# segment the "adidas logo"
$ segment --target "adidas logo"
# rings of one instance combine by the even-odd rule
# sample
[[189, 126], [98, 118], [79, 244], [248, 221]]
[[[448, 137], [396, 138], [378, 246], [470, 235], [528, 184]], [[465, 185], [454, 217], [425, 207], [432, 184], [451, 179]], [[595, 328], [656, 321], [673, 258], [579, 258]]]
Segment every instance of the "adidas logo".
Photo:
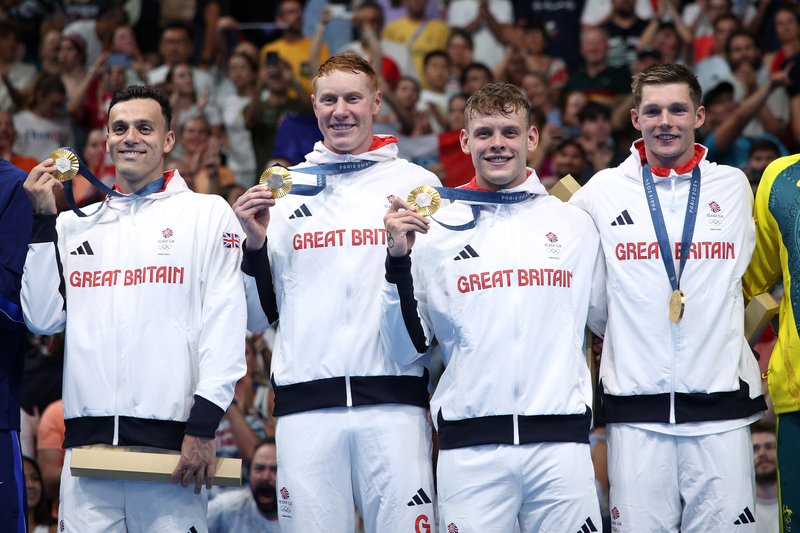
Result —
[[462, 251], [456, 256], [454, 258], [456, 261], [464, 259], [475, 258], [479, 257], [479, 255], [470, 245], [466, 245]]
[[430, 499], [423, 489], [421, 487], [413, 497], [412, 500], [407, 503], [407, 506], [414, 506], [432, 503]]
[[578, 531], [577, 533], [585, 533], [598, 532], [598, 530], [589, 516], [584, 523]]
[[88, 241], [84, 241], [78, 248], [70, 253], [70, 255], [95, 255]]
[[611, 222], [611, 226], [619, 226], [630, 225], [634, 224], [634, 223], [627, 210], [624, 210], [615, 220]]
[[755, 519], [748, 507], [745, 507], [743, 513], [740, 514], [738, 520], [734, 521], [734, 525], [744, 525], [754, 523]]
[[303, 204], [297, 209], [296, 209], [292, 215], [290, 215], [289, 219], [293, 219], [312, 216], [312, 214], [305, 204]]

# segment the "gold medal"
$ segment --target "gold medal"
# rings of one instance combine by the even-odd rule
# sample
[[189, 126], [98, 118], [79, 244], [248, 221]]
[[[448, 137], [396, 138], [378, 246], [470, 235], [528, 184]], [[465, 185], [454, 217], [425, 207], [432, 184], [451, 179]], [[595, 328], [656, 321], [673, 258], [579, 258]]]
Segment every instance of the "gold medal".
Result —
[[408, 196], [407, 201], [416, 212], [425, 216], [433, 215], [439, 208], [441, 204], [441, 198], [439, 192], [431, 186], [423, 185], [415, 188], [411, 190]]
[[264, 185], [272, 192], [273, 198], [277, 199], [287, 195], [291, 191], [292, 185], [292, 181], [290, 173], [286, 168], [279, 166], [272, 166], [264, 171], [260, 177], [259, 184]]
[[56, 168], [56, 172], [52, 175], [60, 182], [64, 182], [72, 180], [78, 173], [80, 165], [79, 160], [76, 154], [69, 150], [64, 148], [59, 148], [50, 154], [50, 158], [54, 160]]
[[669, 306], [669, 310], [670, 320], [674, 323], [679, 323], [683, 317], [685, 306], [685, 296], [682, 290], [676, 288], [671, 294]]

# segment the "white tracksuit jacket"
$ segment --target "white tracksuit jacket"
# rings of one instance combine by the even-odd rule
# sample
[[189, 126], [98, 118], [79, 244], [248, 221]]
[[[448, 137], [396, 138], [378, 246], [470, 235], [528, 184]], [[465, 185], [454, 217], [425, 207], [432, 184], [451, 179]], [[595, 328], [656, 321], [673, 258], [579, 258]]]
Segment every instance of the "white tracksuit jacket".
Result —
[[[382, 333], [392, 355], [403, 365], [424, 353], [434, 336], [440, 343], [446, 368], [430, 403], [442, 449], [488, 444], [525, 444], [535, 442], [588, 442], [592, 400], [591, 382], [583, 345], [594, 268], [601, 259], [597, 231], [588, 215], [548, 194], [532, 172], [526, 182], [508, 192], [527, 191], [538, 195], [517, 204], [483, 205], [475, 228], [455, 232], [432, 222], [429, 234], [418, 235], [409, 257], [387, 259], [387, 275], [382, 300]], [[473, 218], [470, 204], [456, 200], [433, 217], [449, 225], [463, 224]]]
[[51, 334], [66, 330], [63, 402], [66, 427], [65, 447], [94, 443], [141, 445], [180, 450], [184, 433], [213, 438], [217, 424], [232, 400], [234, 384], [246, 371], [244, 352], [246, 312], [242, 274], [239, 269], [241, 229], [230, 207], [220, 197], [193, 193], [176, 171], [169, 171], [165, 188], [144, 198], [109, 197], [97, 215], [81, 218], [70, 211], [57, 215], [36, 217], [34, 233], [27, 255], [22, 283], [22, 301], [26, 324], [34, 333]]
[[[396, 138], [376, 136], [371, 150], [357, 156], [335, 154], [319, 141], [302, 166], [361, 160], [378, 161], [371, 167], [351, 173], [327, 176], [327, 187], [317, 196], [289, 195], [279, 199], [271, 210], [266, 246], [257, 252], [246, 252], [243, 268], [248, 275], [248, 328], [256, 332], [279, 320], [272, 361], [272, 376], [276, 399], [275, 416], [329, 407], [395, 403], [428, 407], [427, 372], [421, 363], [399, 364], [387, 357], [379, 329], [380, 300], [386, 244], [383, 220], [393, 194], [405, 199], [412, 188], [423, 184], [439, 185], [436, 175], [397, 157]], [[293, 183], [314, 184], [316, 179], [313, 175], [292, 173]]]
[[[632, 154], [618, 167], [599, 171], [570, 201], [590, 213], [599, 231], [606, 264], [607, 316], [600, 376], [602, 406], [607, 422], [638, 423], [681, 423], [745, 419], [765, 409], [758, 365], [744, 337], [741, 279], [754, 250], [754, 225], [752, 217], [752, 193], [746, 177], [740, 170], [706, 161], [706, 148], [696, 144], [694, 159], [702, 170], [699, 203], [692, 247], [679, 285], [686, 295], [685, 315], [677, 325], [669, 320], [668, 305], [672, 290], [661, 255], [641, 179], [644, 151], [641, 139], [631, 147]], [[670, 171], [667, 177], [653, 175], [667, 230], [677, 274], [680, 247], [693, 163], [684, 168]], [[602, 334], [602, 315], [592, 329]]]

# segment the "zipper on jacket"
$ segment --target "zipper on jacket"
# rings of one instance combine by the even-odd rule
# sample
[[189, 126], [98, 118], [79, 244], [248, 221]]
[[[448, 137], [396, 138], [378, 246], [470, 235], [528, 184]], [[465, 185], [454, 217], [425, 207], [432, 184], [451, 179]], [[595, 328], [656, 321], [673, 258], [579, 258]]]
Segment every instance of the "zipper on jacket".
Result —
[[669, 424], [676, 424], [675, 411], [675, 399], [677, 356], [677, 330], [679, 326], [678, 324], [671, 324], [671, 365], [670, 388], [670, 403]]
[[115, 446], [119, 445], [118, 444], [119, 428], [119, 415], [115, 413], [114, 418], [114, 427], [113, 440], [112, 444]]
[[[350, 335], [351, 315], [351, 308], [350, 304], [351, 298], [351, 278], [350, 271], [352, 267], [348, 264], [345, 270], [346, 274], [345, 282], [346, 290], [346, 294], [344, 299], [345, 315], [345, 324], [347, 328], [348, 337]], [[346, 388], [346, 400], [348, 408], [353, 406], [350, 377], [349, 364], [351, 354], [350, 350], [345, 350], [346, 355], [344, 363], [344, 372]], [[348, 155], [345, 161], [351, 161], [350, 156]], [[345, 175], [349, 176], [350, 172]]]
[[[514, 341], [512, 349], [514, 370], [514, 410], [512, 418], [513, 422], [513, 441], [515, 445], [520, 445], [518, 418], [521, 411], [520, 402], [520, 384], [519, 382], [521, 373], [520, 368], [521, 364], [520, 359], [519, 339], [520, 335], [519, 330], [520, 328], [519, 321], [514, 320]], [[519, 307], [519, 294], [517, 291], [512, 298], [515, 317], [522, 316]], [[517, 225], [512, 225], [514, 236], [514, 242], [521, 242], [519, 236], [519, 231], [517, 231]], [[513, 205], [508, 205], [509, 214], [512, 218], [515, 214]], [[502, 203], [498, 207], [498, 213]]]
[[674, 170], [673, 172], [672, 170], [673, 174], [670, 178], [671, 188], [671, 211], [675, 213], [676, 207], [676, 192], [675, 188], [676, 182], [676, 177], [674, 174]]

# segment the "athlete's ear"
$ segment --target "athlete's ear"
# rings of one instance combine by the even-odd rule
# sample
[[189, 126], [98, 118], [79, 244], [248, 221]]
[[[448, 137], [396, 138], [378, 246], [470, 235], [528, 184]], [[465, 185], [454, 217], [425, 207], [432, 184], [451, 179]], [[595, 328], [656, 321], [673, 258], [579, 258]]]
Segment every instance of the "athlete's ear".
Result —
[[637, 131], [641, 131], [641, 126], [639, 122], [639, 116], [638, 112], [636, 108], [632, 108], [630, 111], [632, 125]]
[[703, 125], [705, 121], [706, 113], [705, 107], [701, 105], [697, 108], [696, 113], [695, 129], [699, 129]]
[[460, 133], [460, 138], [459, 136], [461, 148], [463, 153], [468, 155], [470, 154], [469, 145], [469, 139], [468, 134], [466, 129], [462, 129]]

